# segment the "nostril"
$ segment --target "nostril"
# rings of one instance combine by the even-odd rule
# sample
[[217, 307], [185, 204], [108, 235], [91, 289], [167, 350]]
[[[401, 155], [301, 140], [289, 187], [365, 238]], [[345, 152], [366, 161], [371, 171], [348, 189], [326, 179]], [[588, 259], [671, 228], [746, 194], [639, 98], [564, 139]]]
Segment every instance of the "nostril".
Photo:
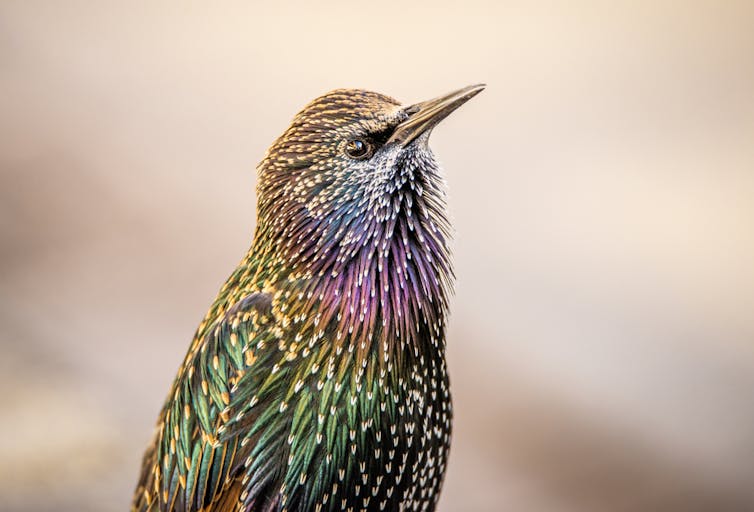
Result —
[[410, 116], [416, 113], [420, 110], [420, 105], [416, 104], [414, 104], [402, 110], [406, 113], [406, 114]]

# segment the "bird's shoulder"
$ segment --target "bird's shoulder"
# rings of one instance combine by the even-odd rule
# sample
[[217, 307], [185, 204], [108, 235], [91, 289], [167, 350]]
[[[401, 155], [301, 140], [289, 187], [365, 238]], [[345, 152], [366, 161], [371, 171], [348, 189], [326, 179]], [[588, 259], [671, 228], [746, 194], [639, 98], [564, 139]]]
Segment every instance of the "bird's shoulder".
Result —
[[[274, 384], [274, 374], [280, 338], [284, 335], [273, 312], [273, 291], [258, 291], [245, 294], [212, 310], [199, 330], [174, 383], [162, 412], [153, 444], [145, 456], [134, 510], [202, 510], [220, 503], [243, 500], [241, 494], [249, 482], [239, 485], [240, 475], [247, 474], [256, 479], [260, 489], [264, 487], [273, 468], [256, 468], [252, 472], [243, 466], [257, 443], [239, 435], [251, 420], [258, 418], [264, 407], [255, 407], [259, 390]], [[276, 447], [283, 437], [266, 439], [268, 445]]]

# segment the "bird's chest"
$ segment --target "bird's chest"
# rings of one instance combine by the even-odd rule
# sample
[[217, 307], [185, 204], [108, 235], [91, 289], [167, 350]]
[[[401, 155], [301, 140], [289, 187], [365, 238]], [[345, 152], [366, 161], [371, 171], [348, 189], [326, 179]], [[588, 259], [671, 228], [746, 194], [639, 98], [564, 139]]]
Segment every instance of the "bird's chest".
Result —
[[[414, 361], [407, 367], [400, 368], [402, 376], [396, 377], [383, 367], [370, 368], [368, 363], [362, 371], [344, 380], [338, 393], [330, 394], [324, 385], [318, 403], [329, 403], [326, 418], [317, 418], [323, 428], [315, 441], [323, 447], [320, 458], [313, 460], [312, 469], [320, 475], [321, 481], [312, 510], [321, 510], [433, 510], [442, 482], [450, 439], [452, 413], [444, 360], [440, 357]], [[390, 371], [399, 371], [393, 366]]]
[[287, 510], [341, 511], [378, 510], [434, 510], [444, 474], [450, 440], [452, 414], [444, 352], [444, 324], [439, 299], [431, 306], [413, 307], [409, 299], [401, 303], [407, 310], [389, 308], [375, 298], [361, 301], [364, 290], [356, 285], [339, 294], [341, 307], [328, 316], [326, 306], [313, 309], [326, 312], [314, 317], [311, 329], [307, 327], [311, 316], [282, 311], [291, 321], [280, 323], [289, 329], [280, 339], [293, 341], [277, 345], [291, 354], [280, 368], [288, 385], [280, 410], [288, 418], [289, 432], [287, 440], [289, 447], [283, 488]]

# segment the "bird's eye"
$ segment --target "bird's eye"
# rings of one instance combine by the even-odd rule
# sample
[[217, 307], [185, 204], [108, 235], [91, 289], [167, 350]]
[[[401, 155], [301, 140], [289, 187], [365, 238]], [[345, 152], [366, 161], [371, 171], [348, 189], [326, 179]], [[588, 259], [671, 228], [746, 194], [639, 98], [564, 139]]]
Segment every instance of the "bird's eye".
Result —
[[352, 139], [347, 142], [345, 147], [345, 151], [346, 155], [352, 158], [357, 159], [363, 159], [371, 155], [372, 147], [370, 143], [361, 139]]

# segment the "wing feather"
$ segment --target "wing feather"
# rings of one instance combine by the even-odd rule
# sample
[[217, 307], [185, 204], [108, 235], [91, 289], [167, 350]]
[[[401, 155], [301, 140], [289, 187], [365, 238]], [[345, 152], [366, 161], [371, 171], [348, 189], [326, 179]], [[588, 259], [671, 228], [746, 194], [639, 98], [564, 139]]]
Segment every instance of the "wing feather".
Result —
[[276, 367], [280, 356], [272, 308], [272, 295], [256, 291], [233, 304], [217, 321], [204, 331], [179, 372], [161, 416], [153, 445], [146, 451], [132, 511], [177, 510], [186, 511], [265, 510], [278, 500], [272, 485], [281, 478], [285, 464], [286, 433], [291, 424], [276, 414], [278, 410], [270, 398], [285, 390], [288, 369]]

